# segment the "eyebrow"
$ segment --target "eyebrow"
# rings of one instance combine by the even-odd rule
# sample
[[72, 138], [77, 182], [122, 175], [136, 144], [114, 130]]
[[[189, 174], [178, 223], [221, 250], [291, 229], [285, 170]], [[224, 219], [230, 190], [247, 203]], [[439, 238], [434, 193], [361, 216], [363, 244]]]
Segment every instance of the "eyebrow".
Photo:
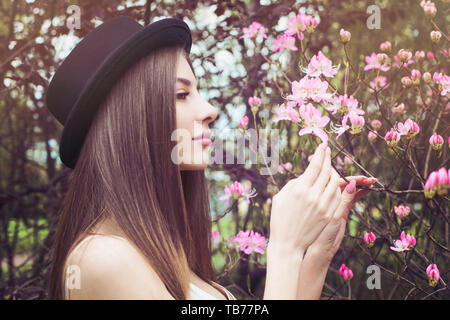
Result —
[[[186, 85], [186, 86], [190, 86], [191, 85], [191, 81], [187, 79], [179, 77], [178, 76], [176, 80]], [[199, 85], [197, 82], [197, 90], [199, 89]]]

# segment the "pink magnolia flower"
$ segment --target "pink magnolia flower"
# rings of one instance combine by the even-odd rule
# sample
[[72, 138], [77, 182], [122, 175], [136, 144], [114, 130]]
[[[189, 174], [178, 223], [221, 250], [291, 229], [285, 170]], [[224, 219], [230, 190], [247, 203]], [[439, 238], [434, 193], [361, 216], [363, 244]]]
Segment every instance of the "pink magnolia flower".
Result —
[[387, 132], [384, 138], [390, 147], [395, 147], [400, 139], [400, 134], [392, 128], [391, 128], [389, 132]]
[[249, 122], [249, 118], [246, 116], [245, 116], [239, 120], [239, 125], [244, 129], [246, 128]]
[[400, 236], [400, 240], [396, 240], [394, 243], [395, 246], [391, 246], [390, 249], [394, 251], [399, 252], [408, 251], [414, 247], [416, 243], [416, 239], [412, 235], [408, 234], [406, 234], [403, 230]]
[[433, 149], [436, 150], [441, 150], [444, 143], [444, 141], [443, 137], [439, 135], [438, 135], [435, 131], [431, 137], [430, 136], [429, 142]]
[[243, 196], [246, 198], [248, 203], [250, 203], [250, 198], [256, 196], [255, 188], [250, 191], [250, 187], [245, 185], [241, 185], [241, 183], [237, 181], [233, 181], [235, 182], [229, 186], [231, 187], [225, 186], [225, 195], [220, 196], [219, 199], [226, 202], [224, 204], [228, 205], [229, 198], [231, 197], [236, 200]]
[[362, 115], [366, 113], [363, 110], [358, 108], [358, 104], [359, 104], [358, 100], [351, 96], [348, 97], [347, 94], [343, 94], [345, 95], [340, 95], [331, 99], [329, 106], [325, 108], [328, 111], [333, 113], [331, 114], [336, 114], [336, 112], [339, 112], [343, 114], [347, 114], [352, 111], [356, 113], [358, 115]]
[[390, 52], [392, 48], [392, 46], [390, 42], [388, 41], [386, 41], [380, 44], [380, 50], [384, 52]]
[[371, 88], [370, 91], [371, 92], [377, 91], [381, 89], [381, 88], [385, 89], [384, 88], [386, 84], [386, 77], [380, 75], [376, 77], [375, 77], [373, 81], [371, 82], [370, 83]]
[[411, 59], [412, 55], [412, 53], [406, 50], [402, 49], [400, 49], [397, 55], [394, 56], [394, 64], [393, 62], [392, 66], [402, 67], [400, 66], [406, 67], [411, 64], [415, 62], [413, 61], [415, 60]]
[[342, 264], [339, 270], [339, 274], [343, 277], [344, 280], [349, 280], [353, 278], [353, 274], [352, 270], [348, 268], [345, 264]]
[[328, 136], [326, 132], [322, 128], [326, 126], [330, 120], [330, 118], [326, 116], [322, 116], [321, 112], [317, 109], [310, 103], [306, 104], [307, 105], [302, 105], [299, 110], [300, 114], [304, 121], [306, 125], [306, 127], [300, 130], [298, 134], [301, 136], [305, 134], [313, 134], [321, 138], [322, 142], [326, 143], [328, 140]]
[[273, 46], [274, 46], [272, 50], [273, 52], [280, 51], [284, 51], [285, 49], [289, 49], [293, 51], [297, 51], [298, 49], [295, 45], [295, 38], [289, 35], [284, 32], [283, 34], [273, 41]]
[[411, 72], [411, 77], [413, 80], [416, 79], [420, 79], [421, 75], [421, 72], [419, 70], [415, 69], [414, 68]]
[[264, 26], [257, 22], [252, 22], [252, 23], [249, 28], [244, 27], [243, 29], [244, 35], [239, 38], [253, 38], [257, 36], [258, 34], [262, 36], [263, 38], [267, 38], [267, 35], [265, 34], [265, 30]]
[[306, 14], [301, 13], [289, 19], [288, 24], [288, 29], [284, 32], [288, 35], [290, 36], [297, 35], [298, 40], [303, 40], [304, 36], [303, 32], [306, 31], [310, 32], [314, 31], [314, 27], [318, 24], [316, 19], [315, 18], [311, 16]]
[[351, 125], [351, 131], [350, 129], [351, 134], [357, 134], [361, 132], [365, 123], [364, 117], [360, 116], [353, 112], [350, 112], [348, 115]]
[[412, 85], [413, 83], [413, 82], [409, 76], [405, 76], [401, 78], [401, 82], [404, 87], [408, 87]]
[[211, 235], [211, 240], [213, 245], [217, 245], [221, 240], [221, 238], [217, 230], [215, 229], [213, 229]]
[[374, 52], [372, 52], [370, 56], [366, 56], [365, 59], [367, 64], [364, 68], [364, 72], [365, 71], [373, 69], [378, 69], [382, 71], [387, 71], [391, 68], [385, 63], [380, 63], [379, 58], [378, 58], [376, 53]]
[[370, 142], [374, 142], [376, 140], [377, 136], [376, 134], [371, 131], [368, 133], [368, 139]]
[[431, 31], [430, 36], [432, 42], [437, 43], [440, 41], [442, 35], [440, 31]]
[[400, 122], [399, 124], [398, 122], [398, 128], [397, 128], [400, 135], [406, 135], [408, 139], [412, 138], [413, 137], [419, 133], [420, 129], [417, 123], [410, 119], [407, 119], [404, 124]]
[[437, 285], [438, 281], [440, 278], [440, 274], [439, 269], [438, 269], [436, 264], [431, 264], [427, 267], [426, 271], [429, 281], [429, 285], [433, 287], [434, 287]]
[[345, 44], [349, 42], [351, 39], [351, 34], [350, 32], [345, 30], [342, 27], [340, 30], [340, 38], [341, 42]]
[[415, 58], [418, 60], [423, 60], [425, 57], [425, 52], [423, 51], [416, 51], [415, 54]]
[[380, 121], [376, 119], [375, 119], [371, 121], [371, 125], [374, 130], [376, 131], [381, 128], [382, 124], [381, 121]]
[[332, 66], [332, 61], [325, 56], [323, 54], [320, 50], [318, 54], [313, 56], [310, 61], [307, 68], [301, 68], [301, 70], [311, 77], [317, 77], [322, 74], [326, 77], [333, 77], [338, 71], [338, 67], [334, 68]]
[[293, 107], [297, 104], [296, 103], [295, 101], [290, 101], [286, 103], [288, 104], [282, 104], [274, 109], [276, 116], [273, 120], [273, 122], [277, 122], [281, 120], [285, 120], [297, 122], [301, 119], [299, 119], [299, 115], [298, 111]]
[[427, 54], [427, 58], [431, 60], [433, 60], [435, 57], [433, 52], [428, 52]]
[[289, 162], [284, 163], [286, 164], [282, 164], [278, 166], [278, 172], [282, 174], [286, 171], [285, 170], [289, 171], [292, 170], [292, 166], [293, 167], [291, 163]]
[[400, 205], [394, 207], [394, 211], [398, 218], [402, 219], [406, 218], [409, 214], [410, 212], [410, 208], [408, 206]]
[[369, 248], [371, 248], [374, 244], [375, 239], [376, 241], [376, 237], [374, 233], [373, 232], [367, 233], [367, 231], [364, 235], [364, 240]]
[[248, 98], [248, 102], [250, 106], [260, 106], [261, 104], [261, 99], [259, 97], [255, 96]]
[[315, 102], [327, 101], [331, 101], [332, 97], [332, 93], [327, 93], [328, 86], [328, 82], [319, 80], [321, 78], [311, 78], [306, 75], [299, 81], [292, 81], [292, 94], [288, 95], [287, 99], [291, 100], [295, 100], [299, 106], [303, 105], [307, 99], [311, 99]]
[[442, 167], [437, 172], [437, 194], [442, 196], [447, 194], [447, 190], [450, 184], [449, 179], [448, 173], [446, 169]]
[[247, 230], [245, 231], [241, 231], [235, 236], [230, 239], [230, 245], [242, 251], [248, 255], [253, 252], [257, 252], [258, 253], [263, 254], [265, 249], [267, 248], [267, 242], [264, 236], [263, 236], [257, 232]]
[[439, 73], [435, 72], [433, 75], [433, 81], [439, 84], [440, 86], [441, 96], [443, 96], [448, 95], [446, 94], [450, 92], [450, 76], [446, 75], [447, 74]]
[[394, 111], [399, 114], [405, 114], [406, 112], [404, 103], [402, 103], [400, 104], [395, 107], [394, 106]]
[[431, 1], [421, 1], [421, 3], [420, 4], [424, 11], [424, 13], [426, 17], [431, 18], [435, 17], [437, 10], [435, 4]]

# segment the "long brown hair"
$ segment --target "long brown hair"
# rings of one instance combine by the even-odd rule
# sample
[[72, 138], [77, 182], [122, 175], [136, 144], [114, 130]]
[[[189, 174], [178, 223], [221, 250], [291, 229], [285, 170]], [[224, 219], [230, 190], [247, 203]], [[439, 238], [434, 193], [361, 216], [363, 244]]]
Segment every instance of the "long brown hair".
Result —
[[210, 242], [211, 222], [209, 210], [207, 181], [203, 171], [183, 171], [171, 161], [171, 152], [177, 142], [171, 140], [171, 133], [176, 129], [175, 114], [175, 89], [177, 58], [183, 54], [194, 72], [189, 56], [179, 47], [162, 47], [143, 58], [125, 73], [114, 86], [102, 104], [86, 138], [75, 168], [71, 174], [69, 188], [63, 203], [53, 243], [49, 281], [49, 299], [62, 299], [64, 290], [64, 265], [70, 249], [94, 226], [105, 217], [113, 218], [131, 241], [143, 254], [162, 280], [171, 295], [176, 299], [186, 299], [191, 269], [203, 280], [213, 285], [215, 275], [212, 267]]

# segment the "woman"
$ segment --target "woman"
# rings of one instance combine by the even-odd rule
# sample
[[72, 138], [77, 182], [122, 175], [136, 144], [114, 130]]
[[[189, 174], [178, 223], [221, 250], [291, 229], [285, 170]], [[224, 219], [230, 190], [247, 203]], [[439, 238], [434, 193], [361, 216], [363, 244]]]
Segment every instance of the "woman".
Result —
[[[235, 299], [230, 292], [216, 283], [211, 261], [210, 237], [211, 227], [207, 189], [204, 170], [208, 162], [208, 129], [217, 116], [217, 111], [198, 92], [198, 84], [189, 56], [190, 43], [181, 42], [136, 49], [137, 44], [144, 45], [141, 38], [128, 52], [121, 41], [119, 51], [133, 54], [139, 50], [146, 54], [124, 67], [116, 63], [130, 59], [128, 55], [106, 54], [104, 60], [100, 59], [98, 75], [110, 63], [110, 71], [93, 85], [96, 76], [87, 75], [88, 83], [80, 92], [65, 124], [61, 147], [61, 157], [65, 164], [74, 168], [69, 187], [60, 215], [55, 236], [49, 291], [49, 299]], [[331, 167], [330, 153], [318, 147], [310, 164], [303, 175], [290, 181], [273, 199], [266, 285], [264, 298], [277, 299], [319, 298], [328, 266], [341, 241], [348, 211], [355, 200], [365, 194], [366, 190], [355, 191], [355, 182], [347, 185]], [[74, 121], [89, 90], [106, 92], [82, 139], [78, 139], [87, 117]], [[64, 70], [84, 50], [95, 57], [86, 42], [95, 43], [104, 37], [96, 27], [97, 37], [92, 31], [83, 44], [76, 47], [60, 69]], [[59, 69], [49, 88], [47, 102], [54, 115], [58, 115], [54, 102], [68, 97], [55, 89], [63, 81]], [[180, 25], [173, 19], [167, 19], [137, 31], [130, 32], [131, 37], [145, 33], [152, 38], [174, 26], [162, 26], [167, 21]], [[122, 32], [130, 21], [120, 17], [115, 19], [118, 33]], [[87, 66], [87, 60], [80, 60], [73, 69], [73, 77]], [[81, 140], [83, 145], [77, 152], [69, 153], [69, 148]], [[374, 182], [358, 176], [354, 181], [366, 185]], [[310, 283], [311, 272], [317, 273], [317, 281]], [[102, 29], [114, 28], [114, 22], [107, 22]], [[105, 80], [112, 84], [108, 90], [101, 87]], [[166, 41], [167, 35], [156, 38], [159, 44]], [[119, 67], [124, 69], [123, 74], [113, 74]], [[177, 140], [187, 132], [190, 138]], [[121, 57], [113, 64], [111, 56]], [[195, 139], [204, 133], [206, 139]], [[113, 42], [122, 35], [114, 34]], [[347, 186], [350, 192], [341, 192]], [[59, 96], [52, 99], [56, 90]]]

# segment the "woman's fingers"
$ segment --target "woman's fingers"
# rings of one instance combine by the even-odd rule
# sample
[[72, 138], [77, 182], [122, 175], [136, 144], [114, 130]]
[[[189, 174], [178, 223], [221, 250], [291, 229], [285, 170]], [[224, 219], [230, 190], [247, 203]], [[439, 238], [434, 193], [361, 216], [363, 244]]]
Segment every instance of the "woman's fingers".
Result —
[[301, 176], [303, 183], [307, 184], [310, 187], [317, 178], [322, 168], [323, 162], [325, 158], [326, 153], [325, 149], [327, 148], [326, 144], [320, 144], [316, 149], [310, 162], [310, 163], [305, 171]]
[[[313, 192], [322, 193], [330, 180], [331, 174], [331, 172], [332, 168], [334, 172], [334, 170], [331, 165], [331, 160], [329, 148], [327, 148], [327, 149], [322, 166], [322, 168], [317, 179], [316, 180], [313, 185]], [[338, 183], [338, 179], [336, 182]]]
[[[347, 176], [346, 179], [350, 181], [353, 180], [355, 180], [357, 185], [366, 186], [368, 186], [376, 182], [378, 180], [375, 178], [371, 178], [364, 176], [360, 175], [362, 176]], [[348, 182], [341, 178], [340, 179], [340, 183], [339, 183], [341, 190], [342, 192], [348, 183]]]
[[334, 170], [332, 171], [330, 180], [328, 184], [323, 192], [323, 196], [324, 202], [322, 202], [329, 206], [328, 207], [328, 213], [331, 218], [334, 214], [339, 205], [341, 198], [341, 193], [339, 190], [339, 177], [338, 173]]

